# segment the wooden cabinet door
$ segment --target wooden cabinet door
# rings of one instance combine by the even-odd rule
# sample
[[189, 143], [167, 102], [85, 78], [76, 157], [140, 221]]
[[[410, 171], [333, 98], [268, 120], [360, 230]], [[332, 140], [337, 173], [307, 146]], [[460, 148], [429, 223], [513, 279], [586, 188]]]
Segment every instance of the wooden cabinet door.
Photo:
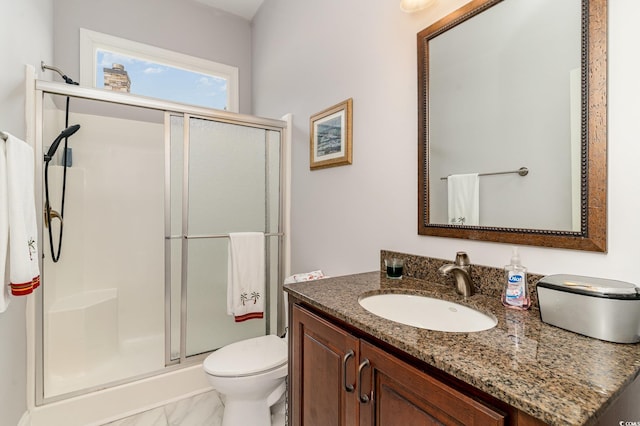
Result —
[[504, 415], [469, 397], [368, 343], [361, 340], [360, 355], [361, 365], [366, 365], [361, 370], [361, 385], [357, 395], [367, 402], [360, 402], [360, 426], [397, 426], [458, 425], [470, 426], [475, 425], [505, 425]]
[[355, 376], [357, 361], [359, 354], [359, 340], [345, 331], [295, 304], [292, 308], [290, 361], [289, 374], [291, 399], [290, 414], [290, 424], [297, 426], [358, 426], [358, 407], [355, 395]]

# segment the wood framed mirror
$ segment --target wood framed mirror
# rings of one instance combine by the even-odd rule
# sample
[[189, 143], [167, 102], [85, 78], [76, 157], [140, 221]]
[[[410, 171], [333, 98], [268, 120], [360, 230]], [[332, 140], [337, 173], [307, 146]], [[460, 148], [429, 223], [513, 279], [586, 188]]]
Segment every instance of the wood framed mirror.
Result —
[[[607, 209], [607, 0], [473, 0], [464, 6], [418, 33], [418, 134], [419, 138], [418, 185], [418, 233], [424, 235], [593, 251], [606, 252]], [[469, 224], [451, 217], [448, 205], [454, 191], [447, 188], [451, 175], [479, 174], [479, 221]], [[517, 173], [524, 166], [528, 174]]]

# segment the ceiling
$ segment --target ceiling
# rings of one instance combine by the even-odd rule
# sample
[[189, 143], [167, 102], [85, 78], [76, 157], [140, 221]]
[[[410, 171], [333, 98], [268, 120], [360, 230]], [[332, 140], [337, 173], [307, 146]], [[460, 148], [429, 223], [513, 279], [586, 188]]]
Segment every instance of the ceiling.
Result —
[[250, 21], [252, 20], [255, 14], [264, 0], [195, 0], [201, 3], [233, 14], [240, 16]]

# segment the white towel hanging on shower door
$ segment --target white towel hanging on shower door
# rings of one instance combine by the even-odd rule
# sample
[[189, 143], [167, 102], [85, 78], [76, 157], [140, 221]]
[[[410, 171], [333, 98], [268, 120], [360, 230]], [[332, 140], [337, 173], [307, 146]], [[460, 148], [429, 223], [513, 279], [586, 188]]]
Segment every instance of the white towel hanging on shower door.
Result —
[[242, 233], [229, 233], [228, 273], [227, 290], [227, 313], [234, 316], [236, 322], [246, 321], [250, 319], [263, 318], [264, 314], [265, 268], [265, 242], [263, 233], [255, 232], [246, 232]]

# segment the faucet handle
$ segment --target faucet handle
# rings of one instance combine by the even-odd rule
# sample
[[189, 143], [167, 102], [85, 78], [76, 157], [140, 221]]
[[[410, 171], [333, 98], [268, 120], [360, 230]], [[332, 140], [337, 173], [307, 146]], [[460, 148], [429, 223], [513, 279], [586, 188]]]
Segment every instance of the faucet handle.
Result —
[[458, 266], [466, 266], [470, 265], [470, 260], [466, 252], [462, 251], [460, 251], [456, 253], [455, 264]]

